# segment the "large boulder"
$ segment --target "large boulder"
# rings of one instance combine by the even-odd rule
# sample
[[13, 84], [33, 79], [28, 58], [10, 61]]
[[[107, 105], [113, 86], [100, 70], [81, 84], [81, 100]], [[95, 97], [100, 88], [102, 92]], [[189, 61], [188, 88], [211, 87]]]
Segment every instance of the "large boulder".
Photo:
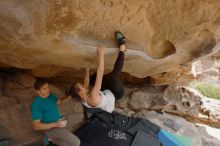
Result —
[[30, 107], [31, 106], [22, 104], [18, 104], [16, 105], [10, 106], [6, 108], [1, 108], [0, 113], [0, 122], [9, 132], [10, 130], [10, 133], [2, 133], [1, 131], [2, 137], [8, 137], [12, 139], [12, 145], [17, 145], [26, 142], [31, 142], [40, 139], [41, 135], [39, 132], [35, 132], [32, 127], [31, 116]]
[[124, 97], [120, 100], [116, 102], [116, 107], [125, 110], [129, 111], [154, 110], [161, 113], [165, 112], [171, 114], [180, 116], [192, 122], [197, 122], [209, 125], [220, 128], [220, 113], [219, 109], [220, 101], [215, 99], [212, 99], [205, 97], [198, 92], [188, 87], [180, 86], [156, 86], [149, 85], [141, 88], [133, 88], [126, 90]]
[[0, 96], [3, 95], [3, 78], [0, 78]]
[[[205, 56], [213, 52], [217, 52], [219, 48], [219, 31], [220, 5], [218, 0], [206, 1], [186, 0], [172, 1], [120, 1], [116, 0], [106, 1], [101, 0], [89, 1], [68, 0], [50, 1], [38, 0], [40, 1], [30, 0], [9, 0], [0, 2], [0, 18], [1, 22], [0, 29], [0, 66], [7, 67], [11, 66], [24, 69], [34, 69], [33, 73], [38, 75], [51, 76], [57, 71], [61, 72], [67, 69], [62, 67], [74, 68], [76, 71], [83, 67], [96, 68], [96, 48], [97, 44], [103, 44], [107, 46], [106, 53], [105, 67], [106, 71], [112, 70], [113, 64], [117, 54], [116, 45], [113, 43], [115, 30], [120, 30], [127, 36], [127, 49], [123, 71], [137, 77], [144, 77], [160, 73], [169, 72], [184, 64], [200, 57]], [[43, 72], [41, 74], [38, 69], [45, 65], [52, 66], [62, 66], [52, 74]]]
[[135, 91], [131, 93], [130, 98], [130, 107], [135, 110], [151, 109], [159, 107], [162, 108], [164, 104], [165, 106], [166, 104], [166, 102], [163, 97], [163, 93], [166, 88], [166, 86], [157, 87], [155, 86], [146, 86], [142, 88]]
[[3, 87], [3, 91], [4, 95], [8, 97], [15, 98], [19, 103], [23, 103], [30, 102], [36, 94], [36, 93], [33, 87], [34, 85], [35, 78], [32, 76], [24, 74], [21, 74], [17, 75], [9, 75], [4, 78]]
[[11, 97], [0, 96], [0, 108], [3, 108], [17, 104], [18, 104], [18, 102], [15, 98]]

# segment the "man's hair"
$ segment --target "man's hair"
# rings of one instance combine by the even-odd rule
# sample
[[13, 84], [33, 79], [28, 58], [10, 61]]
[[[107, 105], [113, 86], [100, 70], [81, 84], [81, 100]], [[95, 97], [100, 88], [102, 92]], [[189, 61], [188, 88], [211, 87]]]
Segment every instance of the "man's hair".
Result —
[[79, 97], [78, 93], [77, 92], [76, 86], [76, 82], [73, 82], [69, 90], [69, 95], [71, 95], [73, 97]]
[[47, 80], [43, 79], [37, 79], [34, 84], [34, 88], [37, 90], [40, 90], [44, 84], [48, 83]]

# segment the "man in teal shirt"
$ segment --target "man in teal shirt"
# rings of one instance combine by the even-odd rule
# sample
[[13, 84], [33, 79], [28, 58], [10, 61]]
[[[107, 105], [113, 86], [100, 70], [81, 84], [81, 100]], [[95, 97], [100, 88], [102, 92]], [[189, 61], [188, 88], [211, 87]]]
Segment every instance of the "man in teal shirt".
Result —
[[80, 141], [78, 138], [65, 128], [67, 123], [67, 122], [60, 113], [58, 107], [57, 103], [58, 104], [62, 103], [64, 100], [68, 100], [72, 96], [61, 98], [59, 98], [55, 95], [51, 93], [47, 81], [43, 80], [37, 80], [34, 85], [34, 87], [39, 95], [35, 97], [35, 98], [32, 104], [31, 108], [33, 124], [33, 128], [36, 130], [40, 130], [45, 131], [45, 135], [50, 139], [56, 144], [60, 146], [78, 146], [80, 145]]

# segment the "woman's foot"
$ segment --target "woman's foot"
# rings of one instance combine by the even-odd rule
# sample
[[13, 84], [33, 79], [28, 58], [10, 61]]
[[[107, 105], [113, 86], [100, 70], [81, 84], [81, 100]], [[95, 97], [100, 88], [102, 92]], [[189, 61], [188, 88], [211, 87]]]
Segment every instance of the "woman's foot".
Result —
[[116, 31], [115, 34], [115, 38], [117, 42], [117, 44], [119, 48], [120, 51], [125, 51], [125, 47], [126, 39], [124, 35], [119, 31]]

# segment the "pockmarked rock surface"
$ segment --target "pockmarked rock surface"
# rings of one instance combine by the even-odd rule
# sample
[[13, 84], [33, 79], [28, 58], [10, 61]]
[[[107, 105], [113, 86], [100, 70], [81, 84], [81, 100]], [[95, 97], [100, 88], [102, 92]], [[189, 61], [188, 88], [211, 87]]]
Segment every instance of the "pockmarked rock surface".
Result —
[[66, 70], [65, 66], [77, 70], [83, 67], [96, 68], [96, 48], [97, 44], [103, 44], [107, 46], [105, 68], [107, 72], [112, 69], [117, 51], [115, 43], [113, 43], [114, 37], [114, 31], [119, 30], [123, 32], [127, 38], [127, 50], [125, 57], [125, 64], [123, 71], [137, 77], [144, 77], [160, 73], [169, 72], [186, 63], [203, 56], [218, 52], [219, 48], [219, 44], [220, 4], [218, 0], [203, 1], [191, 0], [187, 1], [183, 0], [174, 1], [170, 0], [164, 0], [160, 1], [148, 0], [135, 1], [129, 0], [94, 0], [93, 2], [86, 0], [82, 1], [74, 0], [65, 0], [47, 1], [41, 0], [37, 1], [33, 0], [9, 0], [0, 2], [0, 66], [3, 67], [15, 67], [23, 69], [36, 69], [45, 65], [51, 66], [56, 65]]

